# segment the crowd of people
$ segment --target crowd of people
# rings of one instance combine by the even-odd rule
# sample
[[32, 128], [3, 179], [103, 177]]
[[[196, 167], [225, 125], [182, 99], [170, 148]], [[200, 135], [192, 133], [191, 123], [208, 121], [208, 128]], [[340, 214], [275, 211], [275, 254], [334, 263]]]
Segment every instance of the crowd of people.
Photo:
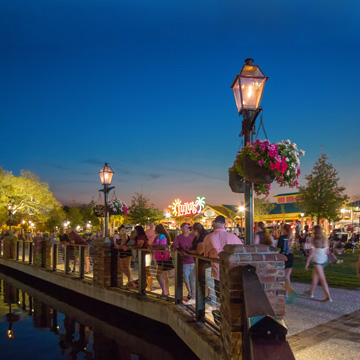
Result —
[[[127, 285], [131, 287], [134, 282], [131, 273], [132, 261], [136, 262], [139, 255], [137, 250], [141, 249], [145, 250], [146, 286], [146, 291], [153, 291], [153, 281], [151, 271], [151, 264], [154, 259], [156, 279], [160, 286], [162, 295], [169, 296], [169, 272], [174, 269], [174, 264], [171, 251], [178, 251], [182, 258], [183, 278], [187, 293], [183, 304], [190, 305], [195, 304], [195, 261], [193, 255], [200, 255], [211, 258], [218, 258], [218, 253], [222, 251], [226, 244], [243, 244], [242, 240], [237, 236], [225, 230], [225, 217], [220, 215], [215, 218], [211, 232], [208, 232], [199, 221], [191, 225], [187, 222], [181, 223], [180, 232], [172, 241], [168, 231], [162, 224], [155, 225], [151, 223], [146, 232], [142, 226], [136, 226], [129, 237], [123, 225], [114, 234], [114, 248], [118, 250], [118, 281], [123, 286], [124, 275], [127, 279]], [[205, 276], [206, 286], [206, 298], [212, 308], [216, 308], [219, 298], [219, 264], [214, 263], [209, 260], [206, 264]]]
[[[182, 223], [180, 227], [181, 232], [177, 234], [172, 242], [168, 231], [161, 223], [155, 226], [152, 222], [146, 231], [143, 226], [137, 225], [128, 236], [126, 227], [122, 225], [114, 232], [113, 247], [117, 252], [117, 260], [118, 284], [124, 285], [125, 277], [127, 286], [137, 286], [137, 280], [133, 279], [132, 268], [136, 266], [139, 256], [139, 250], [143, 250], [145, 254], [146, 291], [153, 291], [152, 263], [154, 266], [156, 279], [160, 286], [162, 295], [169, 296], [169, 272], [174, 269], [174, 264], [171, 251], [177, 250], [182, 258], [184, 283], [187, 290], [187, 295], [184, 304], [190, 305], [195, 303], [195, 261], [193, 255], [201, 255], [205, 257], [217, 259], [224, 246], [230, 244], [243, 244], [243, 229], [237, 225], [232, 231], [225, 227], [226, 220], [224, 216], [218, 215], [213, 222], [211, 230], [206, 230], [202, 224], [198, 222], [191, 224], [187, 222]], [[285, 290], [286, 300], [291, 303], [295, 300], [298, 295], [291, 284], [291, 275], [294, 264], [293, 248], [295, 243], [306, 261], [305, 270], [309, 269], [311, 262], [313, 266], [312, 281], [310, 288], [303, 295], [314, 297], [314, 291], [320, 281], [325, 296], [322, 301], [333, 302], [331, 297], [324, 270], [325, 266], [328, 262], [341, 263], [337, 256], [346, 249], [348, 243], [355, 244], [357, 239], [344, 241], [334, 231], [327, 240], [321, 227], [317, 225], [312, 227], [311, 232], [306, 224], [303, 230], [301, 224], [298, 220], [293, 230], [289, 224], [282, 224], [278, 227], [272, 227], [268, 230], [265, 224], [260, 221], [255, 224], [254, 230], [254, 244], [262, 244], [278, 248], [278, 252], [286, 256], [285, 267]], [[93, 243], [95, 236], [92, 232], [84, 239], [76, 232], [69, 228], [62, 228], [57, 238], [53, 231], [50, 235], [50, 240], [53, 244], [58, 240], [63, 248], [68, 247], [67, 253], [70, 261], [70, 266], [67, 271], [75, 272], [75, 267], [78, 260], [76, 245], [85, 245], [85, 274], [90, 272], [90, 259], [94, 252]], [[206, 263], [206, 297], [212, 306], [216, 306], [219, 298], [219, 264], [210, 261]], [[360, 257], [357, 269], [357, 274], [360, 278]]]

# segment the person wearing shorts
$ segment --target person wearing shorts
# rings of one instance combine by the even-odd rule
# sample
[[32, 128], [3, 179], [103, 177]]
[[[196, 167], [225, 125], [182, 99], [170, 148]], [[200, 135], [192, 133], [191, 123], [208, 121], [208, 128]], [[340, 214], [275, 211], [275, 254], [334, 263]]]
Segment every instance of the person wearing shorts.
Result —
[[192, 234], [190, 234], [190, 224], [186, 222], [186, 223], [181, 224], [181, 229], [182, 233], [176, 237], [173, 243], [172, 248], [174, 250], [178, 250], [182, 254], [183, 268], [183, 274], [185, 285], [188, 291], [187, 301], [186, 305], [190, 305], [195, 303], [195, 275], [193, 270], [195, 265], [194, 257], [185, 252], [192, 247], [192, 243], [195, 236]]
[[331, 298], [328, 285], [326, 279], [324, 268], [328, 261], [328, 256], [329, 252], [328, 241], [323, 234], [321, 227], [318, 225], [316, 225], [313, 230], [313, 237], [312, 235], [313, 245], [305, 266], [305, 269], [308, 270], [310, 262], [312, 261], [314, 266], [311, 286], [309, 290], [304, 292], [304, 294], [314, 298], [314, 291], [317, 286], [320, 280], [325, 296], [322, 300], [324, 302], [332, 302], [332, 298]]
[[[162, 290], [162, 295], [167, 296], [169, 295], [169, 287], [168, 280], [167, 271], [174, 268], [172, 264], [171, 255], [170, 251], [163, 251], [159, 252], [155, 251], [154, 253], [154, 257], [157, 263], [156, 276]], [[162, 224], [158, 224], [155, 228], [155, 232], [156, 236], [153, 241], [151, 247], [154, 249], [164, 250], [168, 250], [170, 245], [170, 237], [168, 233]]]

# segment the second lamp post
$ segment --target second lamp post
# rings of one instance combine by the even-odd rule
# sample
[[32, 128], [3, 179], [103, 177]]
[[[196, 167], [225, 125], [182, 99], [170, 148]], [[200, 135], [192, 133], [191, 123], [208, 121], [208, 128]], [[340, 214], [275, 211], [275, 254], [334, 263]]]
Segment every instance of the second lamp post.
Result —
[[108, 197], [108, 193], [115, 187], [110, 187], [114, 172], [110, 166], [109, 167], [107, 162], [101, 169], [99, 172], [100, 179], [104, 189], [100, 189], [99, 191], [104, 193], [104, 197], [105, 199], [104, 204], [104, 208], [105, 228], [104, 230], [105, 234], [105, 240], [109, 237], [109, 233], [108, 224], [109, 219], [107, 203]]

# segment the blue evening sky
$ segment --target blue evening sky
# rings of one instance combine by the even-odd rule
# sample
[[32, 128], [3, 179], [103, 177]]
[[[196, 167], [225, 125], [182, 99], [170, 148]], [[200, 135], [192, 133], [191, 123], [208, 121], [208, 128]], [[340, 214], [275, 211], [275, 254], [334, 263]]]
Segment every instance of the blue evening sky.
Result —
[[[82, 203], [98, 198], [98, 191], [101, 187], [98, 172], [106, 161], [113, 168], [117, 197], [129, 203], [135, 192], [143, 192], [161, 210], [177, 198], [190, 202], [197, 196], [205, 196], [208, 205], [237, 204], [242, 200], [242, 195], [232, 193], [228, 186], [228, 171], [240, 146], [241, 123], [230, 86], [235, 76], [241, 69], [245, 58], [252, 57], [269, 79], [263, 96], [264, 122], [270, 142], [290, 139], [307, 152], [301, 163], [302, 174], [308, 174], [321, 152], [321, 145], [340, 175], [349, 195], [358, 194], [359, 162], [359, 135], [358, 112], [360, 72], [360, 3], [356, 0], [251, 1], [203, 0], [192, 1], [150, 0], [113, 1], [75, 0], [1, 1], [0, 10], [0, 116], [1, 121], [0, 166], [18, 176], [21, 169], [31, 170], [47, 182], [57, 199], [64, 204], [73, 202]], [[273, 185], [272, 195], [294, 190]], [[299, 183], [306, 184], [302, 176]]]

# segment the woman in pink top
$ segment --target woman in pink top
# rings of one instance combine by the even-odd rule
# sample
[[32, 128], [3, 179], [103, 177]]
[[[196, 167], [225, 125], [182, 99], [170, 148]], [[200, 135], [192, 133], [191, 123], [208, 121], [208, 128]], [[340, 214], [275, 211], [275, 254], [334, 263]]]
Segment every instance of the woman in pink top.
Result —
[[[156, 277], [161, 287], [162, 291], [162, 295], [168, 296], [169, 292], [169, 286], [168, 282], [167, 271], [173, 268], [170, 263], [171, 261], [171, 253], [163, 251], [164, 252], [158, 252], [154, 251], [154, 257], [157, 263]], [[155, 232], [156, 236], [151, 246], [154, 249], [168, 250], [170, 245], [170, 237], [168, 233], [162, 224], [160, 224], [155, 227]]]

